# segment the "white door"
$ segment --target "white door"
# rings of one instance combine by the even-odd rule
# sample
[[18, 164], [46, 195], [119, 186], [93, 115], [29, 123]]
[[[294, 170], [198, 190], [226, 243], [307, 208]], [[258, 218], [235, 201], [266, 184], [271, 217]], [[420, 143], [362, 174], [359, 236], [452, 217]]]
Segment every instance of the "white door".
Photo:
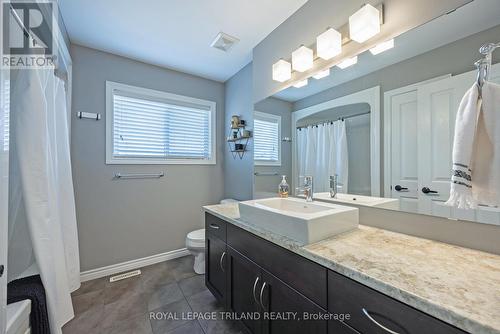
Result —
[[474, 211], [468, 210], [453, 213], [451, 208], [442, 204], [449, 198], [450, 186], [450, 172], [452, 168], [452, 153], [455, 119], [459, 104], [464, 94], [474, 81], [474, 76], [471, 72], [419, 86], [417, 95], [419, 114], [417, 125], [418, 129], [418, 156], [420, 157], [418, 165], [419, 185], [419, 212], [433, 215], [474, 220]]
[[9, 76], [9, 71], [3, 70], [0, 73], [0, 333], [4, 333], [6, 329], [6, 290], [7, 278], [6, 267], [7, 263], [8, 221], [8, 216], [7, 212], [8, 206], [8, 182], [9, 150], [9, 113], [10, 109], [9, 104], [10, 85]]
[[418, 116], [417, 89], [406, 91], [390, 96], [391, 138], [391, 145], [392, 149], [391, 162], [391, 197], [400, 199], [400, 210], [411, 212], [418, 212], [418, 175], [417, 164], [418, 160], [417, 151], [417, 127], [416, 127]]

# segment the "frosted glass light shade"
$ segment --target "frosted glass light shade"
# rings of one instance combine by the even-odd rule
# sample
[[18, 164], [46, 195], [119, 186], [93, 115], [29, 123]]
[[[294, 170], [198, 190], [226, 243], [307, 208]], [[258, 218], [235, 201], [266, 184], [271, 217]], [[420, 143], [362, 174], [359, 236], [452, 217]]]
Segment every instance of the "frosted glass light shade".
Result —
[[273, 64], [272, 71], [272, 76], [273, 80], [280, 82], [284, 82], [290, 79], [291, 77], [291, 64], [288, 62], [282, 59], [279, 60], [279, 61]]
[[293, 52], [292, 53], [292, 68], [297, 71], [299, 72], [303, 72], [313, 67], [313, 50], [304, 46], [301, 46]]
[[381, 43], [370, 49], [370, 52], [374, 55], [376, 55], [383, 52], [393, 48], [394, 46], [394, 39], [391, 39]]
[[332, 28], [330, 28], [324, 32], [317, 37], [316, 41], [317, 55], [321, 58], [327, 60], [332, 58], [337, 55], [341, 53], [342, 45], [341, 33]]
[[379, 10], [372, 6], [367, 4], [360, 9], [355, 13], [349, 17], [349, 30], [350, 38], [358, 43], [362, 43], [369, 39], [380, 32], [380, 15]]
[[330, 69], [326, 69], [326, 70], [321, 71], [317, 73], [314, 76], [313, 74], [313, 78], [318, 79], [319, 79], [323, 78], [329, 75], [330, 73]]
[[337, 65], [339, 68], [344, 69], [357, 63], [357, 56], [354, 57], [346, 59]]
[[306, 80], [299, 81], [294, 84], [293, 83], [293, 87], [298, 88], [305, 86], [308, 84], [308, 79], [304, 79]]

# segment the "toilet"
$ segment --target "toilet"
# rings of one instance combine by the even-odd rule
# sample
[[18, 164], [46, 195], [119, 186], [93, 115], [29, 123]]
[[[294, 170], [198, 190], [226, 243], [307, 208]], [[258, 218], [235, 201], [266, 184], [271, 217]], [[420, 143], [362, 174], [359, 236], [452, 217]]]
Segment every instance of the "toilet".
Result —
[[205, 229], [199, 229], [188, 233], [186, 240], [186, 247], [189, 251], [194, 257], [194, 271], [198, 274], [205, 274]]
[[[194, 256], [194, 271], [198, 274], [205, 274], [205, 229], [199, 229], [191, 232], [186, 236], [186, 247], [190, 253]], [[219, 203], [223, 204], [234, 203], [238, 201], [232, 199], [224, 199]]]

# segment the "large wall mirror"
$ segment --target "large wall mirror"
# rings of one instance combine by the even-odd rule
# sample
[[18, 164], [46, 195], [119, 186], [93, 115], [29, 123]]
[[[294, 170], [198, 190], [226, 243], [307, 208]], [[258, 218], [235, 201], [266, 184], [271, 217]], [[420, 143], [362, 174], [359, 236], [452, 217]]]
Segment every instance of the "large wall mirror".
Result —
[[[296, 189], [301, 186], [305, 175], [314, 176], [314, 198], [351, 205], [364, 206], [500, 225], [500, 207], [481, 205], [476, 209], [459, 209], [444, 205], [449, 196], [452, 164], [452, 150], [456, 113], [461, 99], [478, 77], [474, 62], [481, 57], [478, 51], [483, 43], [500, 43], [500, 8], [497, 1], [478, 0], [401, 35], [394, 39], [394, 47], [376, 55], [366, 51], [359, 55], [357, 63], [344, 69], [332, 67], [328, 76], [319, 79], [309, 78], [306, 86], [298, 88], [292, 86], [255, 104], [255, 145], [269, 157], [268, 161], [256, 161], [254, 169], [254, 198], [276, 196], [282, 175], [286, 175], [292, 194], [297, 194]], [[493, 55], [489, 81], [500, 83], [500, 51]], [[337, 186], [332, 190], [332, 175]]]

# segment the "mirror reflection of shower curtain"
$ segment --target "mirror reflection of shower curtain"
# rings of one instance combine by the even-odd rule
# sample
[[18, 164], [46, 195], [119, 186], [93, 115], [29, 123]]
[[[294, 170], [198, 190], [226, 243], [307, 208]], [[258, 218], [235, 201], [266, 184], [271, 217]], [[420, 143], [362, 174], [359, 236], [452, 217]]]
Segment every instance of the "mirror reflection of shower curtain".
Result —
[[[345, 122], [340, 120], [335, 122], [315, 125], [297, 129], [297, 166], [299, 178], [311, 174], [314, 178], [314, 184], [315, 192], [325, 192], [329, 191], [329, 176], [337, 174], [339, 177], [339, 192], [347, 193], [348, 185], [348, 159], [347, 140]], [[301, 184], [301, 179], [298, 183]]]
[[[20, 196], [12, 200], [21, 201], [25, 204], [11, 203], [10, 208], [24, 209], [25, 219], [31, 242], [26, 248], [32, 248], [38, 270], [45, 288], [51, 333], [56, 334], [62, 333], [61, 327], [74, 316], [70, 293], [80, 286], [80, 272], [77, 230], [70, 157], [69, 137], [64, 82], [55, 76], [52, 70], [19, 70], [12, 96], [11, 112], [13, 132], [15, 143], [15, 157], [17, 161]], [[16, 240], [14, 234], [8, 243], [26, 242], [26, 240]], [[9, 253], [9, 257], [17, 255]]]

